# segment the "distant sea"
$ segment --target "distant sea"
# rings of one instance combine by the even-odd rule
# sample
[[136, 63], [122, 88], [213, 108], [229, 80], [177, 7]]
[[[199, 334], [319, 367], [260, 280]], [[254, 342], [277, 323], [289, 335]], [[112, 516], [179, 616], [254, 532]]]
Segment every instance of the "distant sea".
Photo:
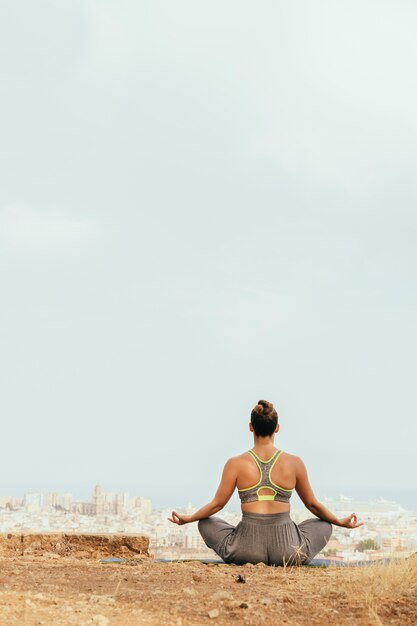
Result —
[[[382, 498], [386, 500], [395, 502], [406, 510], [413, 511], [417, 511], [417, 489], [398, 489], [390, 487], [375, 487], [359, 488], [345, 486], [339, 487], [324, 487], [316, 486], [315, 493], [319, 500], [325, 497], [333, 498], [337, 498], [341, 495], [352, 499], [366, 502]], [[151, 496], [154, 508], [181, 508], [185, 506], [189, 503], [199, 507], [208, 502], [213, 496], [215, 492], [205, 486], [198, 487], [187, 485], [182, 489], [177, 485], [168, 491], [171, 500], [167, 502], [166, 491], [162, 493], [159, 489], [154, 491]], [[226, 506], [226, 510], [235, 511], [240, 510], [239, 499], [236, 492], [230, 501]], [[296, 495], [293, 498], [293, 504], [294, 508], [298, 508], [302, 507], [301, 502]]]
[[318, 489], [316, 494], [319, 499], [325, 496], [332, 498], [337, 498], [341, 495], [361, 501], [366, 501], [377, 500], [381, 498], [390, 501], [395, 502], [406, 510], [417, 511], [417, 489], [409, 490], [377, 487], [379, 488], [338, 488]]
[[[129, 485], [103, 484], [103, 491], [120, 492], [128, 491], [131, 496], [141, 496], [145, 498], [150, 498], [154, 509], [182, 509], [190, 503], [198, 508], [209, 502], [213, 497], [218, 483], [197, 485], [191, 484], [151, 484], [143, 482]], [[384, 487], [326, 486], [317, 485], [314, 492], [320, 501], [326, 497], [338, 499], [340, 495], [357, 500], [366, 502], [382, 498], [386, 500], [395, 502], [408, 511], [417, 511], [417, 489], [411, 489]], [[91, 501], [93, 489], [91, 486], [80, 485], [79, 489], [61, 488], [56, 485], [46, 485], [44, 489], [40, 488], [36, 491], [43, 492], [55, 491], [60, 492], [68, 490], [74, 494], [76, 500]], [[238, 495], [236, 491], [225, 508], [230, 511], [240, 511], [240, 504]], [[302, 503], [295, 493], [292, 498], [292, 508], [302, 508]], [[20, 490], [11, 488], [1, 495], [19, 494]]]

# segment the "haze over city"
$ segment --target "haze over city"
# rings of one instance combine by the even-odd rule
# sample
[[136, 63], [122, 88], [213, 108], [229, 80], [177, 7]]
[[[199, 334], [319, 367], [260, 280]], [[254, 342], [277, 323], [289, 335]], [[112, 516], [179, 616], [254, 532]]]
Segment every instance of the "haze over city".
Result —
[[1, 133], [0, 238], [1, 412], [8, 436], [3, 439], [1, 495], [21, 496], [27, 492], [71, 492], [84, 499], [98, 481], [111, 492], [128, 492], [151, 499], [160, 506], [200, 505], [214, 494], [225, 459], [253, 446], [248, 427], [251, 407], [262, 397], [275, 403], [281, 426], [276, 446], [303, 457], [317, 492], [347, 492], [411, 500], [417, 474], [416, 439], [416, 207], [417, 98], [415, 21], [417, 8], [413, 3], [251, 2], [135, 2], [23, 0], [0, 5]]

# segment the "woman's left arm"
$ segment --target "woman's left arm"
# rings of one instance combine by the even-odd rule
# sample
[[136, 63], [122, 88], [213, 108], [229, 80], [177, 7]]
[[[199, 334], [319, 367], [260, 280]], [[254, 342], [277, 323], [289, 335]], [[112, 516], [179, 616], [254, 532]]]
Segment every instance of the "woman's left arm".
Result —
[[179, 525], [197, 521], [209, 517], [222, 509], [230, 499], [236, 486], [237, 474], [235, 459], [232, 458], [227, 461], [224, 467], [220, 484], [213, 499], [207, 504], [191, 515], [181, 515], [173, 511], [169, 521]]

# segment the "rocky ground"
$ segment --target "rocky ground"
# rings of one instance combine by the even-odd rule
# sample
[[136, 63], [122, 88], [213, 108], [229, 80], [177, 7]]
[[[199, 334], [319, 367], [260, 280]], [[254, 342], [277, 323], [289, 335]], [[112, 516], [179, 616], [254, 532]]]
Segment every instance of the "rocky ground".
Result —
[[[235, 566], [194, 562], [180, 563], [160, 563], [149, 557], [147, 539], [142, 537], [118, 536], [76, 536], [62, 535], [9, 535], [0, 537], [0, 626], [26, 625], [65, 626], [127, 626], [131, 625], [158, 626], [196, 626], [206, 624], [231, 625], [235, 624], [275, 626], [279, 624], [303, 625], [314, 624], [361, 625], [417, 624], [417, 559], [413, 557], [391, 565], [341, 568], [311, 568], [305, 567], [273, 568], [262, 565]], [[96, 559], [110, 555], [127, 558], [125, 563], [100, 564]]]
[[405, 565], [358, 568], [272, 568], [260, 565], [254, 566], [207, 565], [200, 563], [160, 563], [148, 558], [135, 558], [128, 564], [104, 564], [72, 557], [2, 557], [0, 561], [0, 626], [24, 625], [125, 626], [136, 624], [186, 626], [208, 624], [291, 625], [320, 624], [417, 624], [417, 563]]

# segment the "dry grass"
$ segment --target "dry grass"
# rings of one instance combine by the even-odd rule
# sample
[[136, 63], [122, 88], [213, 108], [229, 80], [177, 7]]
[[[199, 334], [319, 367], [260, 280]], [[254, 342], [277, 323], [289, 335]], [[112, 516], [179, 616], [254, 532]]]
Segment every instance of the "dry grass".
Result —
[[384, 624], [384, 617], [399, 614], [414, 602], [417, 596], [417, 558], [413, 557], [382, 565], [375, 564], [358, 569], [352, 568], [352, 575], [349, 584], [343, 585], [348, 599], [362, 598], [363, 603], [368, 609], [371, 622], [379, 625]]

